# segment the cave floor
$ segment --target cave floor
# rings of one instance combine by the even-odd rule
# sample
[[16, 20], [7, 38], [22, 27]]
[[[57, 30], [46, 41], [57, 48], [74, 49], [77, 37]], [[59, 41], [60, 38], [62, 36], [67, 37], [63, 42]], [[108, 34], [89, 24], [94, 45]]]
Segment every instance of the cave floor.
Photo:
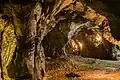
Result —
[[72, 55], [66, 58], [51, 59], [47, 59], [46, 62], [46, 68], [47, 76], [47, 80], [120, 80], [120, 61], [104, 60], [89, 58], [85, 58], [77, 56], [74, 56]]

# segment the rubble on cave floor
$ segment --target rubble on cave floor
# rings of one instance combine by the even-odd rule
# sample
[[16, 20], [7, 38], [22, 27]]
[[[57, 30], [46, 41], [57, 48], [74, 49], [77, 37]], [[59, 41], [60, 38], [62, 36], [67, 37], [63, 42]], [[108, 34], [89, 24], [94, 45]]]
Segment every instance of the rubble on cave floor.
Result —
[[48, 80], [120, 80], [120, 61], [118, 60], [119, 61], [109, 60], [103, 60], [91, 58], [84, 58], [79, 56], [71, 55], [70, 56], [65, 58], [51, 59], [47, 59], [46, 62], [47, 79]]

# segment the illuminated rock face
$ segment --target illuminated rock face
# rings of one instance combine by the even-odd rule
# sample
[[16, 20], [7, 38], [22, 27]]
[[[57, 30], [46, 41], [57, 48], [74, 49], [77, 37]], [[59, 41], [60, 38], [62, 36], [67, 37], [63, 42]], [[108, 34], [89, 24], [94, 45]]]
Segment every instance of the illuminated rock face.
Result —
[[0, 30], [1, 28], [0, 33], [2, 33], [2, 35], [1, 46], [0, 44], [1, 48], [0, 52], [1, 54], [1, 63], [2, 71], [4, 75], [3, 76], [4, 79], [7, 80], [5, 79], [9, 80], [7, 69], [8, 65], [11, 63], [13, 55], [14, 55], [15, 47], [16, 49], [17, 41], [16, 36], [14, 32], [15, 30], [14, 31], [14, 26], [11, 24], [6, 23], [8, 24], [6, 25], [5, 26], [6, 22], [3, 22], [5, 21], [1, 19], [0, 24]]
[[[96, 58], [103, 59], [113, 59], [115, 58], [113, 54], [112, 53], [112, 47], [113, 45], [107, 41], [102, 37], [101, 33], [98, 29], [94, 30], [96, 29], [92, 30], [86, 30], [82, 32], [80, 32], [77, 36], [76, 35], [74, 39], [70, 41], [69, 45], [67, 51], [68, 49], [68, 53], [79, 55], [86, 57]], [[79, 45], [79, 42], [83, 43], [82, 44], [82, 46]]]
[[[69, 32], [70, 30], [70, 26], [68, 25], [72, 25], [69, 23], [72, 21], [82, 22], [81, 24], [86, 22], [86, 21], [90, 21], [97, 25], [98, 27], [103, 28], [103, 29], [96, 31], [86, 30], [87, 35], [85, 34], [82, 38], [80, 37], [74, 39], [74, 41], [71, 40], [70, 44], [68, 44], [73, 46], [73, 47], [69, 49], [66, 50], [67, 53], [76, 53], [76, 51], [79, 55], [81, 52], [80, 50], [82, 49], [82, 53], [85, 53], [80, 55], [83, 55], [81, 56], [92, 57], [105, 59], [109, 59], [112, 58], [112, 44], [119, 45], [120, 43], [117, 38], [112, 35], [111, 31], [111, 27], [115, 27], [113, 26], [111, 26], [111, 22], [110, 22], [109, 18], [115, 18], [110, 16], [112, 16], [112, 14], [108, 12], [107, 13], [108, 8], [100, 1], [96, 0], [80, 0], [73, 2], [75, 4], [72, 4], [68, 5], [71, 1], [72, 0], [66, 0], [62, 2], [61, 3], [61, 7], [60, 5], [57, 6], [58, 10], [57, 12], [58, 12], [62, 9], [63, 14], [62, 16], [66, 17], [66, 18], [68, 21], [67, 23], [66, 21], [64, 25], [64, 20], [62, 24], [59, 28], [57, 28], [52, 30], [52, 32], [50, 32], [49, 36], [47, 35], [44, 42], [44, 48], [46, 44], [47, 46], [47, 48], [45, 48], [46, 54], [47, 55], [51, 56], [51, 54], [57, 55], [55, 54], [61, 54], [62, 52], [61, 50], [64, 45], [67, 41]], [[76, 16], [78, 17], [82, 17], [88, 20], [84, 21], [85, 20], [75, 20]], [[73, 16], [74, 15], [70, 15], [77, 11], [77, 15]], [[67, 5], [67, 7], [63, 8], [63, 7]], [[56, 27], [59, 26], [58, 24]], [[51, 38], [53, 40], [50, 40]], [[58, 6], [60, 7], [59, 9]], [[53, 36], [54, 33], [54, 38]], [[48, 44], [45, 43], [47, 42]], [[78, 45], [80, 46], [75, 46]], [[61, 1], [63, 0], [59, 0]], [[105, 9], [106, 11], [104, 11]], [[66, 16], [67, 13], [67, 17]], [[92, 35], [91, 33], [92, 31]], [[48, 38], [49, 40], [47, 40]], [[82, 43], [81, 41], [82, 39]], [[74, 27], [73, 28], [74, 30]], [[77, 35], [78, 37], [78, 34]]]
[[[80, 56], [96, 58], [103, 59], [113, 59], [112, 48], [113, 45], [109, 42], [105, 40], [102, 36], [102, 34], [98, 26], [93, 25], [90, 29], [90, 27], [85, 29], [83, 29], [77, 34], [68, 42], [65, 50], [68, 55], [71, 54], [72, 54]], [[44, 39], [43, 43], [45, 51], [45, 55], [47, 56], [54, 57], [58, 56], [58, 57], [62, 55], [62, 48], [66, 43], [68, 41], [67, 37], [70, 30], [68, 23], [69, 24], [65, 19], [65, 21], [61, 21], [57, 26], [58, 26], [60, 27], [55, 27]]]

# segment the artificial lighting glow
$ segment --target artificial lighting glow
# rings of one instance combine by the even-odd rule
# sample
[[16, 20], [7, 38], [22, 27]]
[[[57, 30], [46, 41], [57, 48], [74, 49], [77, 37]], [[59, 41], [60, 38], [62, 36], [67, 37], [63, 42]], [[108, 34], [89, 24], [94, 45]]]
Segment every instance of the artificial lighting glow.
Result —
[[80, 41], [79, 43], [79, 40], [71, 40], [70, 44], [71, 44], [72, 49], [73, 47], [73, 51], [82, 51], [83, 47], [83, 45]]
[[102, 41], [102, 39], [100, 35], [98, 33], [96, 36], [96, 40], [98, 41]]
[[74, 45], [74, 48], [77, 49], [79, 47], [76, 45]]
[[80, 41], [79, 43], [79, 40], [76, 40], [76, 42], [77, 42], [80, 49], [78, 50], [82, 51], [83, 47], [83, 45]]
[[78, 46], [74, 40], [71, 40], [71, 45], [76, 51], [78, 48]]
[[82, 51], [83, 45], [81, 42], [78, 42], [78, 43], [80, 47], [81, 52]]

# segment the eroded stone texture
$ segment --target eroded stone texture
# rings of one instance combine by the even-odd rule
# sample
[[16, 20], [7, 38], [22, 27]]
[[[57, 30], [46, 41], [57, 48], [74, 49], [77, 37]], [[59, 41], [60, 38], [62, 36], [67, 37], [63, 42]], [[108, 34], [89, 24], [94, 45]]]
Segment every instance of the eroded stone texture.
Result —
[[12, 59], [16, 46], [17, 42], [16, 37], [14, 33], [14, 28], [12, 24], [10, 24], [6, 25], [6, 27], [4, 29], [2, 36], [1, 52], [1, 59], [2, 67], [1, 65], [3, 74], [3, 79], [5, 79], [9, 80], [7, 69], [7, 67], [10, 63]]

